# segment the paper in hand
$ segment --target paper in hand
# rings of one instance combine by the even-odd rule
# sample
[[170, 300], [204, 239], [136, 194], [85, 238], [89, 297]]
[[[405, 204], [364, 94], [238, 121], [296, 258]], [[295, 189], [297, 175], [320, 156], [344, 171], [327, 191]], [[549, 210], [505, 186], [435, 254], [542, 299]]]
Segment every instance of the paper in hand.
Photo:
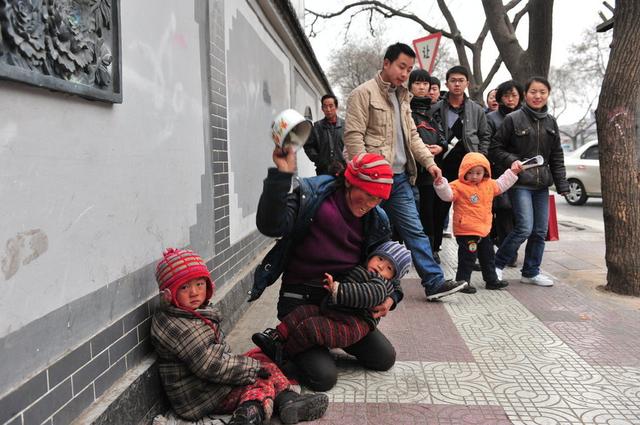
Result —
[[540, 166], [544, 164], [544, 159], [541, 155], [537, 155], [537, 156], [521, 161], [522, 166], [523, 170], [524, 170]]

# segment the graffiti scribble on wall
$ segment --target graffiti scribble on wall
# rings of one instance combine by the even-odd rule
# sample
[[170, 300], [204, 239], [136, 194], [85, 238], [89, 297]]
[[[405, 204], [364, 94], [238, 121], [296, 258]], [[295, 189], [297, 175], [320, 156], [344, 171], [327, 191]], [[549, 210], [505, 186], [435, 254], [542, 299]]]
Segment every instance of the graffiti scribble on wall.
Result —
[[7, 79], [75, 94], [88, 98], [118, 103], [122, 102], [121, 81], [119, 10], [119, 0], [0, 0], [0, 78]]

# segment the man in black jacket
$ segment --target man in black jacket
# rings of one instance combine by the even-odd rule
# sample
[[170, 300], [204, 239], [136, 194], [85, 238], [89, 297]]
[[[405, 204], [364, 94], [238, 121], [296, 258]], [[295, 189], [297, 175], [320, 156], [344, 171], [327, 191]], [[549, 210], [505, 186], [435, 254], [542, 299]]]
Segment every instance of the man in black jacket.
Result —
[[337, 98], [331, 94], [326, 94], [321, 99], [322, 108], [325, 118], [315, 122], [310, 138], [304, 146], [305, 152], [309, 158], [316, 166], [316, 174], [320, 175], [324, 174], [335, 175], [344, 169], [345, 165], [345, 161], [343, 155], [344, 144], [343, 143], [343, 134], [344, 120], [337, 116], [338, 104]]

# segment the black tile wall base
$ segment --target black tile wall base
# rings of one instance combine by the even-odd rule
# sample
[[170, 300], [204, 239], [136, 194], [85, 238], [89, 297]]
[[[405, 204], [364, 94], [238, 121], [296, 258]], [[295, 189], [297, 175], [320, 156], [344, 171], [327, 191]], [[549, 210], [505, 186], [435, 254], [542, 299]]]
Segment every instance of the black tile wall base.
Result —
[[148, 423], [157, 415], [166, 411], [169, 405], [161, 385], [160, 379], [154, 355], [148, 357], [136, 368], [130, 371], [80, 416], [72, 423], [76, 425], [85, 424], [102, 425], [139, 424], [147, 415], [151, 418]]

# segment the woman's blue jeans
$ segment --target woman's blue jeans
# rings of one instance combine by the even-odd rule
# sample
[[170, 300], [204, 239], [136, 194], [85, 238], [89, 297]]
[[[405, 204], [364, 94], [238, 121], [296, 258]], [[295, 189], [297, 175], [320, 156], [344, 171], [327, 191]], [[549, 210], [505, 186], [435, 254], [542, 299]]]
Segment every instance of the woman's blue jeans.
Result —
[[495, 261], [496, 267], [502, 269], [513, 259], [522, 243], [527, 242], [522, 272], [522, 276], [530, 278], [539, 274], [545, 246], [545, 239], [548, 227], [548, 211], [549, 193], [548, 188], [532, 190], [521, 188], [513, 188], [508, 191], [512, 206], [515, 222], [514, 229], [504, 240], [496, 254]]

